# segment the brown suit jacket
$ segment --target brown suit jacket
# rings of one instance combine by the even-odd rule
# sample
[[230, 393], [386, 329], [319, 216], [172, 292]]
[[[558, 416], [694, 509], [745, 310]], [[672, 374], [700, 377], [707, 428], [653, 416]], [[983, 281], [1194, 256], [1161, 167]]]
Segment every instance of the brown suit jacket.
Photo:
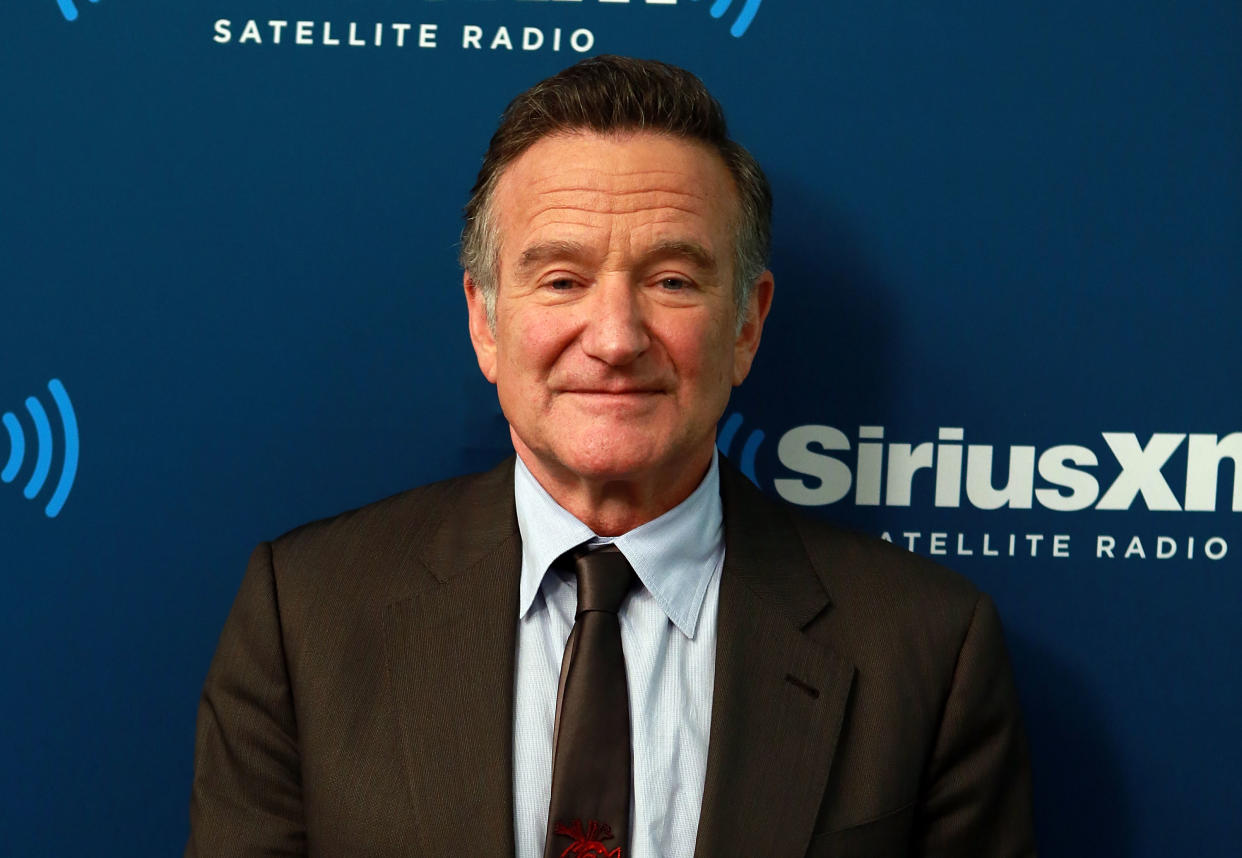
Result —
[[[256, 550], [222, 635], [200, 702], [188, 856], [513, 856], [512, 703], [520, 553], [510, 460], [489, 473], [433, 484], [298, 530]], [[726, 539], [710, 742], [696, 858], [784, 856], [1033, 856], [1027, 750], [997, 616], [990, 600], [957, 575], [881, 541], [838, 531], [770, 500], [725, 462], [721, 474]]]

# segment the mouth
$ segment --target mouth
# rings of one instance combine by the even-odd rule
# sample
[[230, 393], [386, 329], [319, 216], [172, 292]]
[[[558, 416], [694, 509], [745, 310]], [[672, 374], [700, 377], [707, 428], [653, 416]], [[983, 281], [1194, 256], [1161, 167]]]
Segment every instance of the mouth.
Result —
[[655, 388], [578, 388], [564, 391], [561, 393], [591, 409], [632, 408], [644, 408], [666, 392]]
[[646, 388], [628, 387], [626, 388], [575, 388], [562, 391], [564, 393], [575, 395], [603, 397], [634, 397], [658, 395], [664, 392], [661, 388]]

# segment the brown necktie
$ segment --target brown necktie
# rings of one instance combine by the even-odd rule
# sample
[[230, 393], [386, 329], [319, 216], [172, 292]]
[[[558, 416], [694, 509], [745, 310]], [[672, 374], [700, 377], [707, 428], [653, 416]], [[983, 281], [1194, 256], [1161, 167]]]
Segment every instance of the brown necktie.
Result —
[[615, 546], [609, 545], [591, 552], [580, 546], [571, 553], [577, 579], [577, 607], [574, 625], [563, 656], [557, 707], [550, 811], [544, 858], [559, 858], [582, 855], [603, 858], [629, 858], [629, 816], [631, 777], [631, 752], [628, 692], [617, 611], [634, 580], [633, 569]]

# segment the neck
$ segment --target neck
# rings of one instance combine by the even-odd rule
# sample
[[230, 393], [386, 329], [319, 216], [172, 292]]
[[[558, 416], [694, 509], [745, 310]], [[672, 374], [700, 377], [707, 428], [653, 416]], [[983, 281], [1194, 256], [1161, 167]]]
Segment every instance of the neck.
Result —
[[595, 478], [574, 473], [555, 463], [543, 460], [514, 436], [515, 450], [532, 475], [556, 502], [600, 536], [619, 536], [659, 517], [685, 500], [699, 485], [710, 467], [713, 452], [711, 448], [692, 458], [672, 472], [668, 469], [653, 469], [653, 473], [614, 475]]

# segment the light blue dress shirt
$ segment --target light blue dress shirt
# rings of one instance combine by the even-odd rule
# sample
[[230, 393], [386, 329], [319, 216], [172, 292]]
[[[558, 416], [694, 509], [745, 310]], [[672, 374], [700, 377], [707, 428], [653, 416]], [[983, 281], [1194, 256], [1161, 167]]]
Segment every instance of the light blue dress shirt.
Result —
[[514, 779], [516, 858], [542, 858], [550, 799], [555, 709], [562, 654], [574, 622], [577, 581], [548, 570], [562, 553], [586, 541], [614, 542], [633, 567], [642, 584], [628, 595], [619, 614], [630, 701], [633, 766], [630, 858], [692, 858], [702, 801], [710, 726], [720, 574], [724, 557], [723, 522], [716, 455], [699, 488], [673, 510], [615, 539], [600, 538], [552, 499], [518, 458], [515, 473], [516, 511], [523, 543], [515, 676]]

